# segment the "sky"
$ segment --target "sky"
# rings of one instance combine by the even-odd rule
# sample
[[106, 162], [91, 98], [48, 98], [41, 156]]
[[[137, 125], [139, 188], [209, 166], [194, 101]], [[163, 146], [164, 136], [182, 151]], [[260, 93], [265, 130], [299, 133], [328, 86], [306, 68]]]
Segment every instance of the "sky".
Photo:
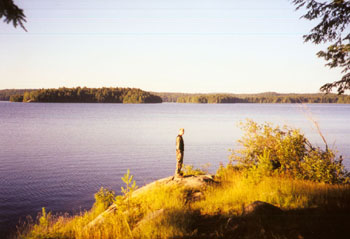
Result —
[[290, 0], [114, 0], [14, 0], [23, 9], [27, 17], [26, 32], [0, 21], [0, 89], [17, 88], [26, 88], [89, 87], [134, 87], [149, 91], [166, 92], [211, 93], [257, 93], [271, 91], [283, 93], [316, 93], [323, 84], [337, 80], [342, 76], [339, 70], [326, 68], [324, 59], [317, 58], [316, 53], [326, 47], [303, 42], [303, 37], [317, 22], [309, 22], [300, 18], [302, 11], [296, 11]]

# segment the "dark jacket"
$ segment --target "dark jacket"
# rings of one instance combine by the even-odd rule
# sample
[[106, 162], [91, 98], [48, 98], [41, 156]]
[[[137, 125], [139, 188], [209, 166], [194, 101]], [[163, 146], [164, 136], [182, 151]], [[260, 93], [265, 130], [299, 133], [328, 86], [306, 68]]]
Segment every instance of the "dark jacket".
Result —
[[176, 139], [176, 150], [184, 151], [184, 143], [183, 139], [181, 135], [178, 135]]

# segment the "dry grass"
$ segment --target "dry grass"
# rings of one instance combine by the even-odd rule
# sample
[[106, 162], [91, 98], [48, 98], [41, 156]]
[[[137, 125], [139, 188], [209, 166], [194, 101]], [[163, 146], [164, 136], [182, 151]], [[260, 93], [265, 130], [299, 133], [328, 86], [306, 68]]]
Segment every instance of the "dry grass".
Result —
[[[170, 185], [160, 185], [137, 195], [123, 204], [118, 205], [119, 210], [107, 216], [102, 223], [97, 224], [92, 227], [86, 226], [106, 208], [95, 204], [92, 210], [73, 216], [53, 216], [49, 214], [42, 216], [39, 222], [20, 232], [17, 238], [74, 238], [78, 239], [141, 238], [230, 238], [227, 233], [244, 238], [303, 238], [310, 231], [320, 232], [333, 223], [337, 223], [338, 231], [342, 229], [343, 223], [349, 222], [349, 216], [337, 216], [340, 211], [348, 211], [350, 207], [350, 185], [331, 185], [280, 177], [263, 177], [258, 180], [247, 177], [233, 168], [221, 168], [217, 176], [219, 184], [211, 185], [203, 190], [204, 197], [198, 201], [189, 202], [185, 200], [186, 188]], [[259, 218], [246, 219], [241, 215], [243, 206], [257, 200], [264, 201], [281, 207], [286, 213], [282, 219], [270, 217], [262, 222]], [[329, 219], [332, 211], [335, 216]], [[322, 224], [322, 218], [327, 218]], [[288, 221], [288, 227], [284, 226]]]
[[219, 213], [229, 215], [241, 215], [243, 207], [255, 201], [263, 201], [279, 207], [284, 210], [312, 208], [319, 207], [338, 207], [340, 208], [349, 206], [350, 198], [350, 185], [331, 185], [327, 184], [281, 177], [277, 176], [263, 177], [257, 180], [247, 177], [243, 174], [233, 169], [225, 169], [224, 173], [221, 177], [221, 181], [220, 186], [210, 186], [205, 192], [205, 199], [195, 203], [192, 208], [200, 210], [202, 214], [214, 215]]

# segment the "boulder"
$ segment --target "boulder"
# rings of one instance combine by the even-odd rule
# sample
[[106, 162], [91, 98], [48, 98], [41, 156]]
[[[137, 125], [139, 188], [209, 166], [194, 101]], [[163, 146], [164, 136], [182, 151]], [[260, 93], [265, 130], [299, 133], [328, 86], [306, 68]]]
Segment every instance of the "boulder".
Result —
[[204, 187], [210, 183], [215, 183], [214, 176], [215, 175], [198, 175], [196, 176], [192, 175], [189, 175], [185, 176], [177, 177], [179, 176], [173, 176], [165, 178], [155, 181], [140, 188], [133, 192], [133, 197], [136, 197], [146, 191], [151, 189], [151, 188], [163, 185], [176, 185], [183, 186], [188, 189], [193, 189], [191, 190], [196, 191]]
[[[173, 176], [161, 179], [146, 185], [138, 189], [133, 192], [132, 197], [136, 197], [149, 190], [155, 187], [162, 185], [175, 185], [184, 186], [187, 190], [187, 195], [184, 194], [186, 201], [192, 201], [199, 200], [202, 196], [201, 188], [205, 187], [209, 183], [215, 183], [213, 175], [200, 175], [196, 176], [192, 175], [187, 176], [183, 176], [179, 177]], [[87, 227], [89, 228], [104, 222], [105, 217], [111, 214], [116, 212], [117, 208], [115, 204], [112, 204], [107, 210], [103, 212], [88, 224]], [[161, 209], [154, 214], [150, 214], [148, 218], [143, 220], [149, 220], [157, 216], [161, 215], [165, 210]]]

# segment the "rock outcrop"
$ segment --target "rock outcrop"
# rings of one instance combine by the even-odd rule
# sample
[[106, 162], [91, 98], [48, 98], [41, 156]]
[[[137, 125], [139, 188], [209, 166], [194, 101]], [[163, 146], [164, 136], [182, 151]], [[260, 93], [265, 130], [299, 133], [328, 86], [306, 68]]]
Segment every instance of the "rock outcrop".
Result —
[[161, 179], [153, 182], [144, 186], [133, 192], [133, 197], [137, 197], [140, 194], [154, 187], [162, 185], [176, 185], [183, 186], [188, 189], [198, 190], [204, 187], [210, 183], [215, 183], [214, 176], [212, 175], [196, 175], [198, 176], [191, 175], [187, 175], [189, 176], [185, 176], [179, 177], [173, 176]]
[[[137, 197], [143, 193], [154, 188], [154, 187], [158, 187], [164, 185], [177, 185], [181, 186], [185, 188], [187, 193], [188, 194], [184, 195], [186, 201], [192, 201], [199, 200], [203, 195], [201, 189], [211, 183], [216, 183], [213, 175], [188, 175], [179, 177], [173, 176], [161, 179], [153, 182], [142, 187], [138, 189], [133, 192], [132, 197]], [[97, 224], [103, 223], [105, 217], [113, 213], [117, 210], [117, 206], [113, 203], [107, 210], [103, 212], [87, 225], [87, 227], [91, 227]], [[161, 210], [156, 211], [154, 215], [149, 215], [150, 219], [164, 212], [160, 209]]]

